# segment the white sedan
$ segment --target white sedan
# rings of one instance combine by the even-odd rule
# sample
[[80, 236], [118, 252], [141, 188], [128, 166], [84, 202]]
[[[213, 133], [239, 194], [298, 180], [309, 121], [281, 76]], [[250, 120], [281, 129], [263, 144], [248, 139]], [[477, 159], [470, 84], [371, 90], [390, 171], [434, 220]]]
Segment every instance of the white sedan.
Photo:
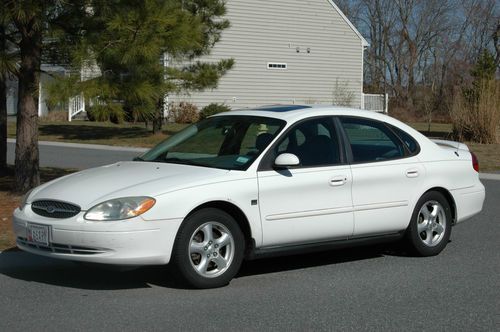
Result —
[[188, 127], [134, 160], [86, 170], [57, 179], [36, 188], [26, 195], [21, 205], [14, 213], [13, 222], [18, 247], [31, 253], [75, 261], [123, 265], [156, 265], [169, 263], [175, 267], [176, 274], [193, 287], [206, 288], [225, 285], [234, 277], [244, 259], [384, 241], [404, 239], [414, 254], [422, 256], [436, 255], [443, 250], [449, 240], [452, 226], [480, 212], [485, 198], [484, 187], [479, 180], [477, 159], [464, 144], [448, 141], [432, 141], [410, 127], [388, 116], [372, 112], [333, 107], [292, 105], [263, 107], [251, 110], [232, 111], [214, 116]]

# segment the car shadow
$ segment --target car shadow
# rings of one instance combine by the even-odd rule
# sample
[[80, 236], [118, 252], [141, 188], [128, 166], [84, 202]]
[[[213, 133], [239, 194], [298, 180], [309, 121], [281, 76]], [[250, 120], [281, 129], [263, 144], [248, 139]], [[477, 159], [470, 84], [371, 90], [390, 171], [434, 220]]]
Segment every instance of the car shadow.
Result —
[[[91, 290], [114, 290], [127, 289], [150, 288], [152, 284], [163, 282], [162, 277], [168, 276], [166, 273], [167, 268], [159, 266], [147, 267], [143, 267], [134, 269], [94, 264], [81, 264], [73, 262], [48, 258], [27, 253], [20, 251], [8, 251], [0, 253], [0, 274], [12, 278], [26, 281], [71, 288]], [[165, 287], [179, 288], [175, 283], [170, 282], [169, 278], [165, 278]]]
[[[38, 256], [20, 251], [0, 252], [0, 274], [16, 279], [32, 282], [64, 287], [89, 290], [114, 290], [162, 287], [177, 289], [184, 289], [188, 288], [176, 279], [175, 272], [168, 266], [156, 266], [127, 269], [94, 264], [80, 264]], [[378, 245], [297, 255], [244, 261], [236, 278], [243, 279], [251, 276], [338, 264], [355, 261], [379, 258], [388, 255], [403, 255], [396, 246], [390, 245]]]
[[336, 249], [312, 253], [285, 256], [254, 260], [244, 262], [236, 278], [269, 273], [282, 272], [307, 268], [340, 264], [350, 262], [357, 261], [380, 258], [386, 256], [410, 256], [404, 250], [402, 246], [397, 243], [390, 243], [388, 244], [381, 244], [341, 249]]

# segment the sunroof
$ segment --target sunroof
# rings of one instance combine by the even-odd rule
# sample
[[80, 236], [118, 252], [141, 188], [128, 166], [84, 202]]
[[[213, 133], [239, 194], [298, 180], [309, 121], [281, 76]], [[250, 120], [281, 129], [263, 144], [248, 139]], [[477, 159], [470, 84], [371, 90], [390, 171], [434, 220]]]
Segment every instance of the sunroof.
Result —
[[286, 112], [291, 111], [308, 108], [311, 108], [311, 106], [297, 105], [277, 105], [273, 106], [266, 106], [258, 108], [256, 109], [261, 111], [280, 112]]

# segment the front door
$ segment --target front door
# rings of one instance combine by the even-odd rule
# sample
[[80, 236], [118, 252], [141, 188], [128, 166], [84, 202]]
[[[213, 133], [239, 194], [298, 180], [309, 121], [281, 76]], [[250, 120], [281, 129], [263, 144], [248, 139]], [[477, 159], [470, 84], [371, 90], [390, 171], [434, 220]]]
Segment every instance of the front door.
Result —
[[[259, 201], [263, 233], [263, 247], [282, 246], [286, 245], [317, 242], [335, 239], [345, 239], [353, 233], [353, 217], [351, 195], [352, 178], [350, 168], [341, 152], [337, 131], [331, 117], [321, 117], [307, 120], [297, 124], [285, 133], [282, 138], [272, 147], [264, 159], [258, 171]], [[301, 162], [300, 166], [287, 169], [273, 169], [274, 158], [281, 153], [294, 153]]]

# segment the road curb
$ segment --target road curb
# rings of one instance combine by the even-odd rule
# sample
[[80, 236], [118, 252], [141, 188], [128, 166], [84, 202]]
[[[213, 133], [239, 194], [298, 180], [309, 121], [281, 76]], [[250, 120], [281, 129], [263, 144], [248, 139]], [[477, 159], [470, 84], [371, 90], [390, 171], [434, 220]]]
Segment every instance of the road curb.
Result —
[[480, 173], [479, 176], [480, 179], [485, 180], [496, 180], [500, 181], [500, 174], [490, 173]]
[[[38, 144], [44, 146], [55, 146], [73, 148], [87, 149], [100, 150], [117, 151], [132, 152], [144, 152], [148, 150], [148, 148], [132, 147], [113, 146], [107, 145], [94, 144], [72, 143], [61, 142], [43, 141], [39, 141]], [[7, 141], [9, 143], [15, 143], [16, 139], [9, 138]]]

